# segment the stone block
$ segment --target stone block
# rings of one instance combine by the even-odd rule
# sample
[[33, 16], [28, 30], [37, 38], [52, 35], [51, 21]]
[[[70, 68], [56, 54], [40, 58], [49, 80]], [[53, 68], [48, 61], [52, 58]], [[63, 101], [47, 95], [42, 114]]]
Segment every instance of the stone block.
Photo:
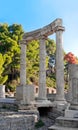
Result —
[[34, 86], [32, 85], [27, 85], [25, 86], [20, 86], [16, 88], [16, 100], [19, 101], [20, 101], [24, 104], [30, 104], [31, 102], [32, 100], [33, 102], [35, 97], [33, 96], [35, 96], [34, 91]]
[[5, 113], [1, 115], [0, 116], [0, 130], [34, 130], [35, 120], [34, 116], [32, 115], [27, 115], [23, 113], [11, 113], [7, 112], [9, 113]]
[[65, 110], [65, 117], [70, 118], [75, 118], [76, 114], [78, 117], [78, 110]]
[[5, 85], [0, 85], [0, 98], [5, 98]]
[[26, 85], [25, 90], [26, 94], [24, 95], [25, 97], [26, 103], [29, 104], [33, 101], [34, 101], [35, 97], [34, 90], [34, 86], [32, 85]]
[[22, 100], [23, 100], [23, 86], [17, 86], [16, 89], [16, 100], [19, 100], [17, 101]]

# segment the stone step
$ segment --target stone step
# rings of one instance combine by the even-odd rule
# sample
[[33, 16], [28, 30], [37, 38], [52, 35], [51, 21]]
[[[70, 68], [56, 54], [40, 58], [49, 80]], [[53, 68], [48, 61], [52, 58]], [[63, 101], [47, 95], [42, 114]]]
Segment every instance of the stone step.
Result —
[[49, 126], [48, 130], [78, 130], [78, 128], [73, 128], [63, 127], [54, 125], [50, 127]]
[[70, 127], [74, 128], [78, 128], [78, 118], [72, 118], [62, 117], [58, 117], [56, 120], [55, 126], [56, 125], [57, 126]]

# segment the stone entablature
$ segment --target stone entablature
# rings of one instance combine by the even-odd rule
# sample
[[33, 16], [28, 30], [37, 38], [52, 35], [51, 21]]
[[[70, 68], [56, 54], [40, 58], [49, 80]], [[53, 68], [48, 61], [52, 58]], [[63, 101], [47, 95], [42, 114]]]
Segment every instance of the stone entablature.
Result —
[[43, 37], [44, 35], [45, 39], [50, 35], [51, 35], [57, 31], [61, 30], [62, 31], [66, 30], [65, 29], [62, 25], [62, 19], [56, 19], [56, 20], [48, 25], [43, 27], [44, 28], [37, 29], [37, 30], [26, 33], [24, 33], [23, 38], [23, 42], [20, 43], [25, 44], [32, 40], [37, 40], [41, 39], [42, 35]]

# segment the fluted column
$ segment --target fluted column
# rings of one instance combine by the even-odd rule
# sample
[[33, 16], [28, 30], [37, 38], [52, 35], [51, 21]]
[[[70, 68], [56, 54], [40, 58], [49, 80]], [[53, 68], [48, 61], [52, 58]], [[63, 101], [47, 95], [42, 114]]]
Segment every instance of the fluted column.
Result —
[[57, 30], [56, 33], [56, 91], [57, 89], [56, 97], [56, 101], [65, 101], [64, 92], [64, 69], [63, 56], [63, 52], [62, 41], [63, 43], [62, 36], [63, 30]]
[[45, 37], [41, 37], [40, 42], [40, 54], [39, 52], [40, 60], [39, 70], [40, 68], [39, 73], [39, 99], [41, 100], [45, 100], [46, 98], [46, 48], [45, 41]]
[[21, 49], [20, 62], [20, 85], [26, 85], [26, 45], [22, 44], [21, 45]]

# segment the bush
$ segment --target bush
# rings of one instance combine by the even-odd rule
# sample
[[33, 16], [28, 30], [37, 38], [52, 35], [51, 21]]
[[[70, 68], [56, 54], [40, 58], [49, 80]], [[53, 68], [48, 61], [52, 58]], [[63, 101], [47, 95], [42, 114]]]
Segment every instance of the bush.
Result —
[[17, 81], [16, 80], [12, 80], [12, 82], [10, 82], [7, 86], [7, 90], [8, 88], [11, 92], [15, 92], [17, 84]]
[[44, 126], [44, 122], [41, 120], [39, 120], [35, 125], [36, 128], [40, 128], [40, 127]]

